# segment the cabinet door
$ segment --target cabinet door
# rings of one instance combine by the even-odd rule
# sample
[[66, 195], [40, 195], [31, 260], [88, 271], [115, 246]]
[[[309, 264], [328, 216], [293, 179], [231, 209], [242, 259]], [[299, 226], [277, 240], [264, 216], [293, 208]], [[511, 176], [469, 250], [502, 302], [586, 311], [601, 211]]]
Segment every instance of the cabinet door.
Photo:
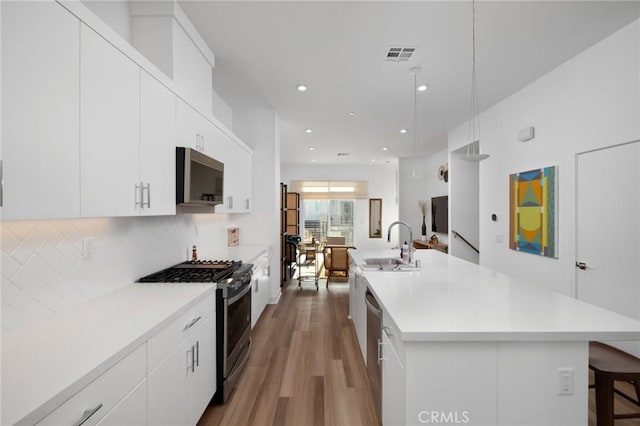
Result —
[[196, 364], [195, 369], [195, 373], [190, 377], [189, 384], [191, 411], [189, 419], [186, 424], [193, 424], [195, 425], [206, 409], [216, 390], [216, 368], [215, 315], [213, 315], [202, 324], [194, 333], [190, 340], [192, 347], [195, 347], [196, 353], [195, 358]]
[[141, 70], [140, 90], [140, 180], [143, 186], [143, 207], [140, 214], [147, 215], [168, 215], [175, 214], [176, 209], [175, 198], [175, 186], [176, 182], [175, 173], [175, 132], [176, 96], [146, 72]]
[[252, 155], [225, 134], [226, 138], [224, 152], [225, 153], [224, 198], [225, 203], [216, 207], [216, 212], [227, 213], [240, 213], [249, 212], [251, 207], [250, 203], [251, 183], [251, 159]]
[[191, 409], [189, 376], [193, 374], [192, 369], [191, 340], [187, 339], [180, 345], [154, 370], [148, 374], [148, 421], [150, 425], [179, 425], [196, 424], [187, 422], [194, 416], [190, 413]]
[[176, 146], [192, 148], [199, 150], [202, 143], [201, 139], [202, 137], [201, 120], [199, 114], [181, 99], [177, 97], [176, 104], [176, 133], [175, 144]]
[[146, 379], [142, 381], [108, 413], [95, 425], [100, 426], [119, 426], [123, 425], [136, 426], [147, 424], [147, 384]]
[[81, 29], [80, 81], [81, 95], [81, 211], [82, 217], [138, 215], [136, 201], [139, 201], [139, 176], [140, 68], [91, 29], [82, 24]]
[[353, 320], [358, 341], [363, 358], [366, 364], [367, 356], [367, 336], [366, 334], [367, 330], [366, 317], [367, 313], [365, 301], [365, 296], [368, 283], [366, 279], [363, 275], [356, 273], [354, 285], [355, 287], [354, 312]]
[[391, 342], [385, 332], [382, 333], [382, 352], [383, 356], [382, 367], [382, 425], [401, 425], [405, 424], [406, 407], [405, 394], [405, 370], [396, 353]]
[[168, 356], [159, 366], [148, 375], [148, 416], [149, 424], [156, 425], [195, 425], [206, 408], [216, 389], [215, 358], [215, 316], [211, 316], [203, 323]]
[[79, 40], [80, 22], [55, 2], [2, 2], [2, 156], [4, 172], [3, 204], [2, 219], [35, 219], [80, 217], [79, 111]]

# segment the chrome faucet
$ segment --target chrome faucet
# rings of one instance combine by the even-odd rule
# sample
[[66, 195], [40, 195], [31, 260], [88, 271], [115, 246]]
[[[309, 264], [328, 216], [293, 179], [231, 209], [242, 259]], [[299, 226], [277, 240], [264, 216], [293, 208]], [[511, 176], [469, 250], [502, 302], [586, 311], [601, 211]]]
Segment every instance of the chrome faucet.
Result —
[[[402, 225], [406, 226], [408, 230], [410, 235], [409, 236], [410, 241], [409, 246], [409, 256], [408, 263], [412, 263], [412, 246], [413, 244], [412, 229], [408, 223], [401, 221], [396, 221], [392, 223], [389, 226], [387, 234], [387, 241], [390, 242], [391, 240], [391, 230], [394, 225]], [[402, 247], [402, 246], [399, 241], [399, 246]]]

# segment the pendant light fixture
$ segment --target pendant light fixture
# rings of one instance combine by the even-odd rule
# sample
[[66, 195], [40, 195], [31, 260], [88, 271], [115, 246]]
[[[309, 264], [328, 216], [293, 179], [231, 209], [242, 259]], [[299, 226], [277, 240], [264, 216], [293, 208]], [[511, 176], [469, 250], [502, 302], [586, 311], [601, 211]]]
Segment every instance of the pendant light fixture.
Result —
[[[417, 81], [417, 74], [421, 71], [421, 67], [416, 66], [411, 68], [410, 67], [410, 72], [413, 76], [413, 92], [414, 96], [413, 115], [414, 124], [413, 135], [413, 146], [412, 157], [415, 157], [416, 153], [417, 142], [419, 134], [418, 128], [417, 105], [417, 94], [418, 90]], [[413, 179], [418, 179], [422, 178], [422, 173], [414, 167], [411, 172], [412, 173], [406, 177]]]
[[475, 33], [475, 0], [472, 0], [472, 72], [470, 110], [470, 116], [468, 134], [470, 142], [467, 146], [467, 153], [461, 157], [463, 160], [477, 162], [481, 161], [489, 157], [489, 154], [480, 154], [480, 122], [479, 117], [478, 94], [476, 72], [476, 56]]

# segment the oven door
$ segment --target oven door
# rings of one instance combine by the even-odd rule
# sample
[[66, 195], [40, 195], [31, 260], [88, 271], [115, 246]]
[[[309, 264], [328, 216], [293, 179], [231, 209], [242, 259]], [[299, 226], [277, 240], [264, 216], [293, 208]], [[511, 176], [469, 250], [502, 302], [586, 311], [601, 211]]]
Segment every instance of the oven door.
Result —
[[251, 285], [249, 284], [237, 294], [228, 299], [225, 305], [225, 313], [224, 372], [224, 377], [228, 378], [237, 370], [241, 369], [248, 355], [246, 348], [250, 344], [251, 321]]

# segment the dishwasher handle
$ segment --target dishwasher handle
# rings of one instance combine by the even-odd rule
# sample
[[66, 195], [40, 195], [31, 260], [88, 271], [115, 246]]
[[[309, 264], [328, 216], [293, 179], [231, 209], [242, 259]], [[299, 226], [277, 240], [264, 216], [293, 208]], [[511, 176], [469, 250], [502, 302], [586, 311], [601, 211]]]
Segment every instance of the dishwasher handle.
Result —
[[373, 312], [376, 316], [381, 317], [382, 315], [382, 311], [380, 308], [378, 303], [372, 293], [368, 290], [365, 294], [365, 303], [367, 307], [367, 309]]

